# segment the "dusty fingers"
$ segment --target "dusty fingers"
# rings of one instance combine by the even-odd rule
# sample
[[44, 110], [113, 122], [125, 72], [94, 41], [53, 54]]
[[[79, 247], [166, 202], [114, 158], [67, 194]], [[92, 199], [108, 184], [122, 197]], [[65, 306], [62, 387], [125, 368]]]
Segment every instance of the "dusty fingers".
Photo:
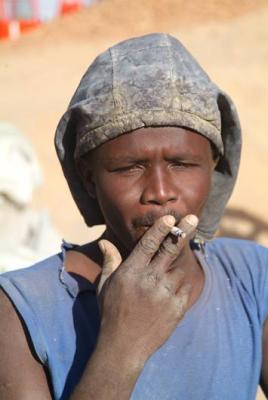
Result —
[[150, 227], [140, 240], [128, 258], [128, 263], [135, 262], [135, 264], [140, 263], [141, 266], [148, 264], [153, 256], [157, 253], [161, 244], [165, 238], [170, 232], [175, 223], [175, 219], [172, 215], [167, 215], [160, 218], [156, 221], [152, 227]]
[[187, 215], [181, 220], [178, 226], [179, 230], [185, 234], [177, 238], [170, 234], [163, 242], [156, 257], [154, 259], [152, 264], [157, 268], [157, 266], [161, 266], [165, 269], [169, 268], [170, 264], [178, 257], [182, 249], [188, 240], [190, 239], [196, 228], [198, 223], [198, 218], [194, 215]]
[[121, 256], [119, 252], [115, 246], [110, 242], [106, 240], [101, 240], [98, 244], [104, 258], [102, 271], [97, 290], [98, 295], [99, 294], [105, 282], [110, 276], [118, 267], [121, 264], [122, 260]]

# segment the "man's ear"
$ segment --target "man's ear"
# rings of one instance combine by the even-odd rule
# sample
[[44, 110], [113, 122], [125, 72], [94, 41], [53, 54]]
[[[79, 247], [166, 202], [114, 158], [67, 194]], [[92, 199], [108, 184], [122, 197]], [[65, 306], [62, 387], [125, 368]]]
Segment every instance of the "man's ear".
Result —
[[92, 168], [88, 165], [88, 161], [86, 164], [85, 160], [81, 159], [77, 163], [76, 167], [79, 175], [83, 183], [83, 185], [90, 197], [95, 199], [96, 197], [96, 191], [94, 179], [93, 172]]
[[96, 190], [94, 181], [91, 179], [90, 181], [88, 178], [84, 184], [86, 189], [88, 193], [91, 198], [96, 199]]

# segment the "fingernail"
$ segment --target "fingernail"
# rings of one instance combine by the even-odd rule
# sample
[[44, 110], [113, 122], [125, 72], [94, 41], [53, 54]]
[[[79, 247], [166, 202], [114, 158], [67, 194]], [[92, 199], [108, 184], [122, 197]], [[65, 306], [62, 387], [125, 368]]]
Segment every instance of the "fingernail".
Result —
[[199, 221], [197, 216], [191, 214], [189, 215], [188, 215], [185, 217], [185, 221], [189, 224], [195, 227], [198, 225], [198, 221]]
[[163, 220], [167, 225], [172, 226], [175, 224], [175, 218], [171, 215], [167, 215], [163, 217]]
[[188, 235], [194, 232], [198, 224], [198, 218], [194, 215], [187, 215], [181, 220], [179, 224], [179, 228], [187, 235]]

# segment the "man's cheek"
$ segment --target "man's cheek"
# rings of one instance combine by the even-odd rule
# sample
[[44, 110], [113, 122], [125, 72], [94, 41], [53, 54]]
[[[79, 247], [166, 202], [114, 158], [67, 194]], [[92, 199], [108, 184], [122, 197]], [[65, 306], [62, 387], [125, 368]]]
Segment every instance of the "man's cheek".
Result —
[[129, 218], [129, 214], [128, 210], [123, 202], [114, 202], [112, 197], [110, 197], [106, 199], [106, 202], [105, 213], [107, 217], [112, 223], [112, 224], [116, 230], [117, 226], [120, 229], [127, 225], [127, 221]]
[[193, 213], [197, 215], [201, 212], [207, 200], [208, 195], [208, 191], [206, 187], [202, 185], [202, 186], [196, 185], [198, 186], [192, 187], [188, 187], [186, 191], [185, 189], [184, 195], [182, 200], [187, 210], [187, 213]]

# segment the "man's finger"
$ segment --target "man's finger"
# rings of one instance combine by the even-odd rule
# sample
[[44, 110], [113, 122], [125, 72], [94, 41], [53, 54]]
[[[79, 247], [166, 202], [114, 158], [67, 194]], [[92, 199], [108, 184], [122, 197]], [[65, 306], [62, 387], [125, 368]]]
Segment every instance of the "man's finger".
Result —
[[97, 291], [98, 295], [99, 294], [105, 282], [109, 277], [118, 267], [121, 264], [122, 260], [121, 256], [119, 252], [115, 246], [110, 242], [106, 240], [101, 240], [98, 244], [104, 258], [102, 271]]
[[185, 233], [184, 237], [181, 236], [177, 238], [172, 236], [172, 234], [164, 240], [160, 248], [158, 253], [152, 262], [152, 268], [156, 268], [164, 270], [168, 269], [173, 261], [177, 258], [186, 242], [187, 242], [194, 232], [198, 224], [198, 218], [194, 215], [187, 215], [181, 220], [178, 226], [181, 231]]
[[142, 266], [149, 263], [151, 259], [159, 249], [159, 248], [165, 237], [169, 234], [171, 229], [175, 223], [175, 219], [172, 215], [167, 215], [160, 218], [156, 221], [152, 227], [150, 227], [140, 240], [128, 258], [128, 263], [131, 263], [132, 259], [137, 265], [137, 262]]
[[161, 281], [161, 283], [166, 289], [170, 291], [171, 294], [176, 294], [177, 292], [184, 283], [185, 273], [182, 269], [181, 269], [177, 267], [173, 268], [165, 274], [164, 275]]

